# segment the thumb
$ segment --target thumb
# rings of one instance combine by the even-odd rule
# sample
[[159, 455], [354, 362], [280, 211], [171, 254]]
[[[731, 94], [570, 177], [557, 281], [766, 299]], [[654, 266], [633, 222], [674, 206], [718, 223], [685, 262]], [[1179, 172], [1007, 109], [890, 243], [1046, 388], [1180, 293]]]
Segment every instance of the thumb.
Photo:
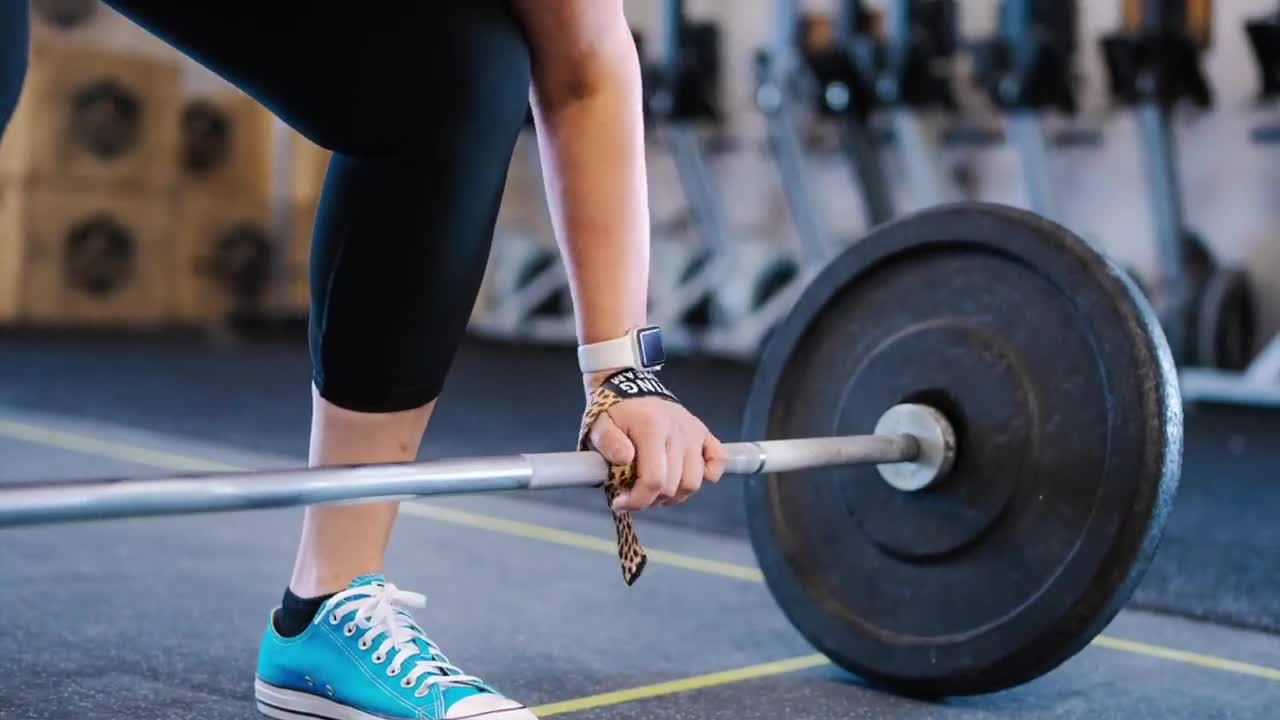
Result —
[[593, 425], [589, 434], [591, 445], [610, 463], [616, 465], [629, 465], [633, 463], [635, 458], [635, 448], [631, 440], [612, 420], [607, 414], [601, 414]]

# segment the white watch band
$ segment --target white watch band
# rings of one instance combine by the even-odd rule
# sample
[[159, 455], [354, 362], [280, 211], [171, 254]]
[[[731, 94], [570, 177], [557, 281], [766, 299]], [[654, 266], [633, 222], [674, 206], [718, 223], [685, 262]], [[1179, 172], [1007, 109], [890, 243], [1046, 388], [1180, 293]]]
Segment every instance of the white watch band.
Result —
[[578, 357], [581, 372], [588, 373], [619, 369], [636, 368], [640, 366], [639, 360], [636, 356], [634, 333], [628, 333], [628, 335], [615, 339], [579, 346]]

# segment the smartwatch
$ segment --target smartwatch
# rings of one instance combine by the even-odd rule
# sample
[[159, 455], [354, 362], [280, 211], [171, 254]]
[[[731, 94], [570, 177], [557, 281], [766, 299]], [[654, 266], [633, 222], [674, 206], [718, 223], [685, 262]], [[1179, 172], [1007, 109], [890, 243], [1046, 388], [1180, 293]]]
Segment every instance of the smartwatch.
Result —
[[609, 370], [632, 369], [653, 371], [661, 369], [666, 360], [660, 327], [654, 326], [646, 326], [629, 331], [625, 336], [610, 340], [579, 346], [578, 355], [580, 369], [584, 374]]

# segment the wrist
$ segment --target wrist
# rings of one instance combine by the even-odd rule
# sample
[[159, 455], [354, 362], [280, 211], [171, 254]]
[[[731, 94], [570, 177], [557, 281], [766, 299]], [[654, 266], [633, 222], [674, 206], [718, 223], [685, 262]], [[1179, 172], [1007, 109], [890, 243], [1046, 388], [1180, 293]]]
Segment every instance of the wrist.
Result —
[[583, 374], [584, 389], [589, 402], [597, 390], [604, 386], [622, 399], [645, 397], [662, 397], [679, 402], [675, 395], [664, 385], [654, 371], [634, 368], [623, 368]]
[[618, 370], [606, 370], [604, 371], [586, 372], [582, 374], [583, 387], [586, 395], [589, 396], [593, 393], [613, 374]]

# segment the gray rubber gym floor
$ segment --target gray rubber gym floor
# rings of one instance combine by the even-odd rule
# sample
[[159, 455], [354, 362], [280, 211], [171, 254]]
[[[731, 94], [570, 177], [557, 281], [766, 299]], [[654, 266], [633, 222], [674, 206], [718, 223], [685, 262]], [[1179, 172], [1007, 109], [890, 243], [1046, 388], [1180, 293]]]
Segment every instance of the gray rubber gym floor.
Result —
[[[552, 717], [591, 718], [801, 719], [860, 718], [1275, 718], [1280, 707], [1280, 638], [1161, 614], [1126, 610], [1094, 645], [1044, 679], [998, 695], [934, 703], [906, 700], [867, 688], [813, 654], [773, 606], [742, 538], [642, 520], [641, 535], [652, 550], [652, 567], [634, 589], [624, 589], [617, 575], [607, 514], [580, 502], [561, 507], [524, 496], [494, 495], [408, 504], [396, 532], [388, 569], [394, 583], [429, 595], [421, 621], [455, 661]], [[252, 680], [257, 641], [290, 567], [300, 513], [275, 511], [5, 531], [0, 548], [0, 719], [253, 719]], [[0, 408], [0, 481], [61, 477], [95, 477], [298, 464], [296, 458], [259, 454], [86, 419]]]

